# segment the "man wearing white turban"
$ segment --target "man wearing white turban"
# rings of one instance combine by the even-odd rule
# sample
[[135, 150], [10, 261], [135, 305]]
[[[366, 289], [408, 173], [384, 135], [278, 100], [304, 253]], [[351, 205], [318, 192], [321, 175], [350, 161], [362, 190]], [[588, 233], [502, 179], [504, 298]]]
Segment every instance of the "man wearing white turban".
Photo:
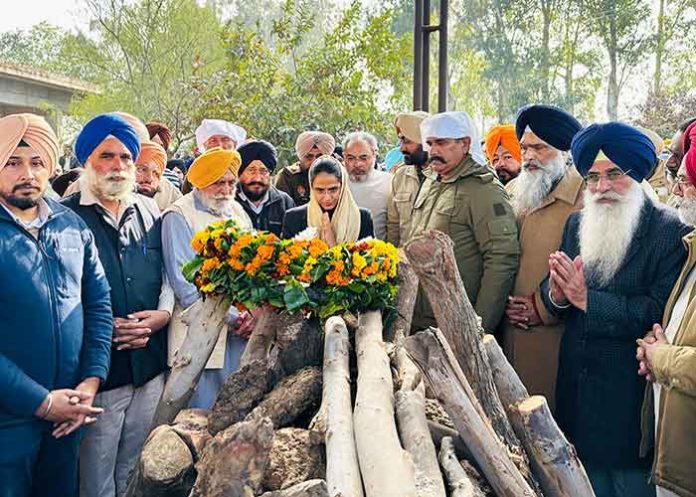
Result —
[[[425, 118], [420, 125], [423, 147], [429, 154], [429, 167], [424, 173], [425, 179], [414, 203], [409, 239], [433, 229], [447, 234], [452, 238], [457, 265], [467, 293], [477, 313], [481, 316], [483, 329], [490, 333], [494, 332], [502, 316], [519, 262], [519, 249], [516, 220], [507, 195], [502, 185], [488, 166], [482, 149], [478, 133], [470, 117], [465, 112], [448, 112]], [[421, 290], [416, 305], [413, 321], [414, 331], [435, 324], [431, 308]]]

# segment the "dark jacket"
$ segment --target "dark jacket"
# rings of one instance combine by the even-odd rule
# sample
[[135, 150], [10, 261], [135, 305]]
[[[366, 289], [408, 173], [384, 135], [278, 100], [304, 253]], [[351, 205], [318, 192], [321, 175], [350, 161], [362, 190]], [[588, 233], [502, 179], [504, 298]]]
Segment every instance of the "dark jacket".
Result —
[[[163, 264], [161, 240], [161, 222], [160, 215], [153, 201], [137, 194], [133, 195], [134, 203], [127, 208], [120, 222], [118, 232], [105, 218], [104, 208], [97, 205], [80, 205], [81, 192], [65, 198], [62, 202], [75, 211], [85, 222], [93, 232], [101, 261], [110, 285], [113, 316], [124, 318], [134, 312], [157, 309], [162, 285]], [[145, 347], [132, 350], [112, 350], [110, 374], [100, 390], [107, 390], [131, 384], [137, 388], [167, 369], [167, 328], [154, 332]]]
[[310, 187], [308, 170], [303, 170], [298, 162], [282, 169], [276, 176], [274, 185], [277, 189], [286, 193], [293, 199], [295, 205], [300, 206], [308, 203], [310, 198]]
[[[560, 426], [577, 450], [581, 460], [612, 469], [649, 467], [651, 459], [639, 457], [641, 433], [640, 419], [645, 380], [637, 374], [636, 339], [642, 338], [653, 325], [660, 322], [668, 298], [686, 257], [686, 251], [681, 238], [690, 230], [679, 221], [675, 213], [646, 199], [641, 214], [641, 219], [624, 261], [611, 282], [603, 288], [588, 282], [587, 312], [571, 307], [562, 311], [550, 302], [548, 277], [542, 284], [540, 292], [544, 306], [552, 314], [565, 317], [566, 327], [561, 343], [556, 393], [557, 417]], [[578, 237], [581, 213], [571, 214], [566, 224], [560, 249], [573, 259], [580, 253]]]
[[[307, 228], [307, 205], [306, 205], [287, 210], [283, 223], [282, 238], [288, 239], [293, 237]], [[374, 237], [374, 227], [370, 211], [366, 209], [360, 208], [360, 215], [361, 219], [359, 238]]]
[[74, 387], [86, 377], [97, 377], [104, 381], [107, 376], [113, 325], [109, 297], [109, 286], [98, 257], [93, 234], [75, 213], [52, 200], [46, 199], [52, 213], [35, 238], [15, 221], [4, 208], [0, 208], [0, 285], [0, 415], [0, 425], [16, 422], [17, 418], [31, 418], [50, 390]]
[[248, 200], [244, 200], [240, 195], [242, 185], [238, 185], [237, 189], [236, 200], [244, 209], [249, 216], [255, 229], [271, 232], [279, 236], [281, 236], [283, 219], [286, 211], [294, 207], [295, 203], [289, 195], [271, 186], [268, 192], [269, 198], [263, 205], [262, 211], [258, 213], [253, 210]]

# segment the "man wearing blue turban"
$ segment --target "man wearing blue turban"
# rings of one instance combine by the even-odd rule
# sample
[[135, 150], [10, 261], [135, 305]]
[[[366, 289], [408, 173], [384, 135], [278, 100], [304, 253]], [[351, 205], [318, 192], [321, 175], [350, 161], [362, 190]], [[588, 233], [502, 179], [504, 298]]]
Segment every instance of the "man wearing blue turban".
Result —
[[84, 167], [80, 191], [66, 197], [63, 202], [80, 216], [94, 234], [98, 251], [110, 288], [112, 313], [114, 317], [112, 352], [109, 373], [94, 400], [94, 404], [105, 409], [104, 417], [86, 429], [80, 453], [80, 484], [82, 497], [114, 497], [125, 492], [127, 480], [149, 431], [149, 427], [164, 386], [164, 374], [167, 369], [167, 326], [174, 307], [174, 294], [164, 277], [161, 237], [161, 215], [154, 200], [134, 192], [135, 182], [135, 163], [141, 150], [138, 120], [133, 124], [116, 114], [101, 114], [87, 123], [75, 142], [75, 154]]
[[623, 123], [593, 124], [579, 132], [572, 140], [571, 152], [577, 168], [587, 183], [583, 209], [571, 215], [566, 224], [560, 249], [549, 257], [549, 275], [542, 284], [540, 294], [543, 306], [551, 315], [565, 320], [566, 326], [561, 343], [556, 393], [556, 416], [560, 426], [574, 445], [587, 471], [597, 496], [638, 497], [655, 495], [655, 487], [648, 483], [651, 458], [640, 458], [641, 408], [645, 386], [643, 379], [635, 373], [635, 341], [661, 319], [670, 292], [687, 254], [681, 240], [688, 230], [673, 212], [657, 206], [643, 192], [640, 183], [652, 170], [656, 157], [653, 144], [641, 131]]

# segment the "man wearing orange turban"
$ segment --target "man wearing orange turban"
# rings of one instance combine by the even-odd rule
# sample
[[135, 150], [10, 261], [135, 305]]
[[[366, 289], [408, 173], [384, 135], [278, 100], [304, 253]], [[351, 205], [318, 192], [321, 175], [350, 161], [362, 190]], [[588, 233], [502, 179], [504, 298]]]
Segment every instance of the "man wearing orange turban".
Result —
[[275, 187], [291, 196], [296, 206], [304, 205], [310, 200], [310, 188], [308, 172], [311, 165], [317, 158], [323, 155], [332, 155], [336, 145], [335, 139], [329, 134], [321, 131], [305, 131], [299, 135], [296, 141], [295, 148], [299, 161], [283, 169], [278, 175], [275, 182]]
[[108, 370], [113, 322], [109, 299], [109, 287], [99, 260], [93, 234], [73, 211], [44, 195], [57, 162], [58, 144], [54, 132], [43, 118], [32, 114], [15, 114], [0, 119], [0, 240], [2, 259], [0, 266], [0, 300], [3, 304], [0, 314], [0, 404], [0, 493], [5, 496], [52, 495], [78, 497], [78, 455], [83, 425], [92, 423], [104, 410], [92, 406], [93, 399]]
[[[242, 206], [234, 199], [241, 159], [237, 151], [217, 147], [208, 150], [197, 158], [190, 167], [187, 176], [194, 189], [171, 205], [163, 214], [162, 245], [166, 274], [174, 290], [176, 303], [169, 330], [168, 357], [171, 366], [177, 350], [181, 347], [188, 329], [181, 319], [182, 312], [200, 299], [196, 286], [185, 279], [180, 268], [196, 255], [190, 244], [194, 234], [216, 221], [231, 219], [236, 221], [241, 228], [252, 228], [252, 222]], [[210, 409], [227, 377], [237, 370], [247, 339], [225, 329], [221, 334], [189, 403], [190, 407]]]
[[151, 141], [146, 141], [141, 144], [141, 150], [136, 162], [136, 178], [138, 193], [153, 198], [161, 211], [165, 210], [182, 196], [181, 192], [165, 178], [162, 177], [166, 164], [167, 156], [163, 147], [156, 143]]
[[491, 128], [486, 136], [485, 143], [486, 153], [491, 164], [498, 174], [499, 178], [504, 185], [519, 175], [521, 164], [521, 150], [519, 142], [517, 138], [514, 125], [499, 125]]

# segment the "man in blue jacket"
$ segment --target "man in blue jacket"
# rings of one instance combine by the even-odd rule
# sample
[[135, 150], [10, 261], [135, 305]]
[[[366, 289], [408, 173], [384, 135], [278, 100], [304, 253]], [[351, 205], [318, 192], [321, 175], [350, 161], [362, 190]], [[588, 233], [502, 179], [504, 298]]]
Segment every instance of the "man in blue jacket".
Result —
[[92, 233], [74, 212], [43, 196], [57, 161], [58, 148], [56, 136], [42, 117], [28, 114], [17, 114], [0, 119], [0, 282], [0, 398], [0, 495], [6, 497], [49, 496], [77, 496], [78, 452], [82, 425], [94, 422], [102, 410], [91, 405], [100, 383], [106, 379], [109, 363], [112, 323], [108, 284], [98, 258]]
[[558, 423], [577, 450], [598, 497], [649, 497], [655, 495], [655, 487], [648, 483], [651, 458], [640, 458], [640, 418], [645, 383], [637, 374], [635, 362], [635, 341], [661, 319], [668, 298], [686, 257], [682, 237], [690, 230], [680, 222], [675, 212], [654, 204], [642, 191], [640, 183], [651, 171], [656, 159], [654, 145], [641, 131], [624, 124], [615, 122], [591, 126], [579, 132], [573, 140], [571, 150], [576, 167], [587, 183], [583, 210], [571, 215], [566, 223], [560, 250], [550, 255], [550, 274], [541, 287], [542, 310], [565, 319], [566, 327], [561, 343], [556, 394]]

